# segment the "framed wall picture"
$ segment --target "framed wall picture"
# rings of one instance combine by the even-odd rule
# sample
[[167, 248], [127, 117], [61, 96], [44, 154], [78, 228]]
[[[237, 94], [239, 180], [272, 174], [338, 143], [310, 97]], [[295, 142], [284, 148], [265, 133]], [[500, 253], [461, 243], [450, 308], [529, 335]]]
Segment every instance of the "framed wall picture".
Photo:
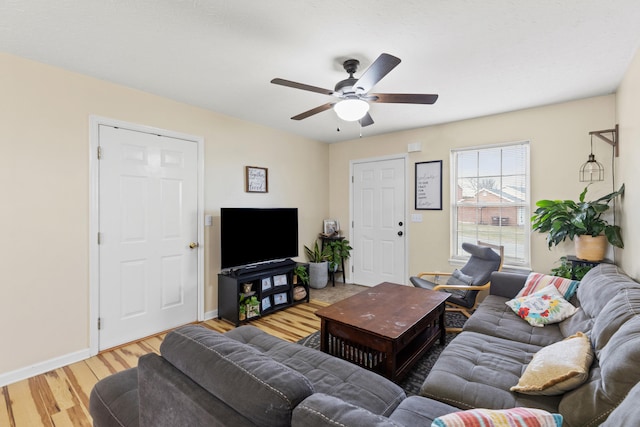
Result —
[[284, 304], [288, 302], [288, 300], [287, 293], [285, 292], [281, 293], [280, 293], [273, 295], [273, 299], [274, 305]]
[[260, 167], [252, 166], [245, 166], [245, 192], [268, 193], [268, 169]]
[[261, 302], [262, 311], [265, 311], [271, 308], [271, 300], [269, 296], [265, 297], [264, 297]]
[[339, 232], [339, 224], [337, 220], [329, 219], [325, 219], [323, 222], [323, 234], [327, 236], [331, 236]]
[[287, 274], [279, 274], [281, 275], [277, 275], [273, 276], [274, 286], [280, 286], [287, 285]]
[[265, 277], [267, 278], [262, 278], [261, 283], [261, 290], [264, 291], [271, 289], [272, 285], [271, 277]]
[[415, 164], [415, 210], [442, 210], [442, 160], [434, 161], [420, 162]]

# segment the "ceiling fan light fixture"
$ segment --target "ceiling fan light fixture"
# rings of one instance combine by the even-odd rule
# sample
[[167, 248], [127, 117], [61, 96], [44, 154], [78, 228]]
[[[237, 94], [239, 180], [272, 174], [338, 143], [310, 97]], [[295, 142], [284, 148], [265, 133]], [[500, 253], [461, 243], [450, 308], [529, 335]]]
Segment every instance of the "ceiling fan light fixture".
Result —
[[334, 110], [340, 119], [347, 121], [355, 121], [359, 120], [365, 116], [369, 110], [369, 105], [366, 101], [356, 98], [349, 98], [340, 101], [334, 105]]

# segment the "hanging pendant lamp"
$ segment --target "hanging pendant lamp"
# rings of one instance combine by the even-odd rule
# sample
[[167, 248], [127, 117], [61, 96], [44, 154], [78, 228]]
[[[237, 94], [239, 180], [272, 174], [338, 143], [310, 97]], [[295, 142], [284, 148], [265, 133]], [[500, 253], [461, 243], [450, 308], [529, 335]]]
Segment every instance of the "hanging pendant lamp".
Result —
[[604, 169], [603, 165], [596, 160], [593, 151], [593, 135], [591, 135], [591, 151], [586, 162], [581, 166], [579, 174], [579, 179], [581, 182], [585, 182], [604, 181]]

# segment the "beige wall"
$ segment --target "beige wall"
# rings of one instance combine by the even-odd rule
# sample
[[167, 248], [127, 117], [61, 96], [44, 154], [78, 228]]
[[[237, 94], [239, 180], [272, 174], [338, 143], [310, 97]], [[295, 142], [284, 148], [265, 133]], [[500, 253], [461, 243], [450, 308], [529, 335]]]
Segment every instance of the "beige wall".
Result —
[[[531, 144], [531, 198], [533, 202], [545, 198], [577, 198], [584, 187], [578, 180], [579, 167], [587, 160], [590, 147], [589, 131], [611, 128], [615, 122], [615, 95], [610, 95], [435, 126], [332, 144], [330, 148], [330, 181], [331, 215], [347, 225], [349, 217], [349, 162], [353, 160], [407, 153], [407, 144], [417, 142], [422, 143], [422, 151], [408, 154], [409, 186], [408, 213], [422, 213], [423, 223], [408, 223], [409, 257], [409, 275], [428, 270], [450, 271], [449, 259], [450, 233], [450, 192], [449, 173], [451, 148], [529, 140]], [[443, 160], [443, 211], [414, 211], [414, 164], [419, 161]], [[548, 272], [561, 255], [574, 252], [569, 244], [548, 250], [544, 234], [532, 234], [532, 266], [534, 270]], [[592, 185], [588, 194], [597, 196], [610, 192], [612, 147], [604, 143], [594, 142], [595, 157], [606, 166], [607, 181]]]
[[[205, 141], [205, 212], [215, 216], [214, 226], [205, 229], [205, 310], [215, 310], [219, 264], [218, 217], [220, 206], [292, 206], [300, 208], [301, 246], [312, 242], [325, 217], [334, 217], [347, 225], [349, 217], [349, 161], [407, 153], [407, 143], [422, 142], [422, 152], [409, 154], [409, 214], [413, 212], [413, 164], [424, 160], [444, 160], [443, 211], [422, 211], [424, 223], [409, 223], [409, 275], [423, 269], [449, 269], [449, 152], [451, 148], [524, 140], [531, 141], [531, 198], [576, 198], [584, 186], [577, 179], [577, 171], [589, 153], [589, 131], [611, 128], [618, 119], [621, 129], [621, 157], [616, 160], [617, 174], [616, 183], [626, 182], [627, 188], [620, 216], [627, 248], [616, 252], [616, 259], [634, 278], [640, 276], [639, 249], [631, 237], [640, 235], [639, 225], [633, 221], [640, 213], [640, 196], [632, 185], [640, 176], [638, 168], [640, 127], [640, 54], [635, 57], [617, 96], [612, 95], [339, 143], [326, 145], [127, 88], [0, 53], [0, 189], [0, 237], [0, 335], [5, 346], [12, 348], [0, 356], [0, 375], [89, 348], [89, 156], [88, 125], [91, 114], [204, 137]], [[543, 234], [532, 235], [532, 269], [548, 272], [560, 255], [573, 252], [569, 245], [548, 251]], [[268, 195], [243, 193], [243, 167], [247, 165], [268, 166], [270, 182]], [[612, 158], [610, 147], [602, 142], [594, 142], [595, 157], [606, 166], [608, 181], [592, 186], [590, 193], [598, 196], [611, 190], [610, 166]]]
[[621, 226], [625, 244], [625, 249], [617, 251], [620, 266], [631, 276], [637, 279], [640, 277], [640, 244], [637, 239], [640, 235], [640, 192], [637, 185], [640, 180], [640, 49], [628, 69], [617, 93], [617, 119], [619, 124], [620, 142], [620, 155], [617, 161], [618, 172], [617, 182], [626, 184], [626, 190], [620, 206]]
[[[0, 198], [2, 205], [0, 212], [0, 329], [4, 350], [0, 359], [0, 375], [32, 365], [88, 349], [89, 342], [89, 115], [96, 115], [203, 137], [205, 141], [205, 212], [215, 216], [214, 226], [205, 228], [205, 311], [217, 310], [217, 273], [219, 269], [219, 207], [224, 206], [275, 206], [298, 207], [300, 218], [300, 247], [315, 237], [328, 213], [328, 146], [323, 144], [120, 86], [5, 54], [0, 54]], [[255, 165], [269, 168], [269, 194], [244, 193], [244, 165]]]

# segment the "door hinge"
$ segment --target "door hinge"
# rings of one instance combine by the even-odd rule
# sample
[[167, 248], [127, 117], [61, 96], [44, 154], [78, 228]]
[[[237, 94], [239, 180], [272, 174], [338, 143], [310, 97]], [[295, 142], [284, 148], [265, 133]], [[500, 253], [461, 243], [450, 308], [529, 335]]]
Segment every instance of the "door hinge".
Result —
[[102, 151], [101, 146], [98, 146], [97, 149], [97, 158], [100, 160], [102, 157]]
[[98, 330], [101, 330], [102, 322], [101, 323], [101, 318], [98, 318]]
[[97, 244], [100, 245], [101, 243], [101, 234], [99, 231], [97, 234]]
[[351, 182], [354, 183], [354, 176], [351, 177]]

